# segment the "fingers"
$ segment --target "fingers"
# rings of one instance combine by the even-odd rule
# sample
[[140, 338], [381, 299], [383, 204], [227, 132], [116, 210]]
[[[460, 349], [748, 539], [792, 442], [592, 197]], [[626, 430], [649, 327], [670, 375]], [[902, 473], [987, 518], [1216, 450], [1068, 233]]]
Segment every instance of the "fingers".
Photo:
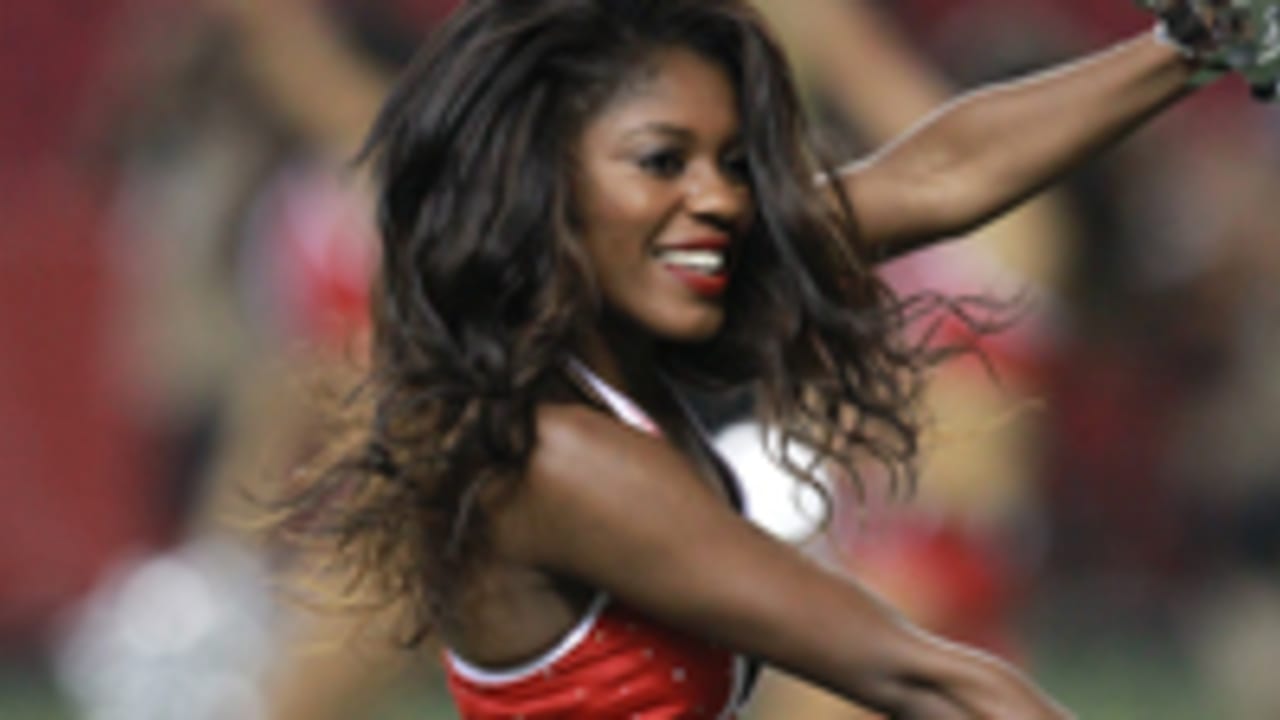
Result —
[[1211, 78], [1223, 71], [1231, 70], [1240, 73], [1252, 89], [1255, 96], [1264, 99], [1274, 98], [1280, 76], [1280, 0], [1138, 0], [1141, 4], [1161, 17], [1160, 36], [1171, 41], [1200, 66], [1203, 77]]

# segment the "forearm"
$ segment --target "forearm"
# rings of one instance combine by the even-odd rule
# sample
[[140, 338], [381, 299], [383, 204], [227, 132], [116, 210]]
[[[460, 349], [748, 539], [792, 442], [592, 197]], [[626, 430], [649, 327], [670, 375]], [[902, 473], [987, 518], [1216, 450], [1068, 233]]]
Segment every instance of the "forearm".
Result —
[[954, 644], [920, 631], [916, 633], [899, 656], [895, 672], [885, 690], [885, 698], [889, 701], [884, 709], [891, 717], [929, 719], [955, 717], [1001, 720], [1064, 720], [1070, 716], [1013, 667], [989, 655], [967, 647]]
[[1175, 50], [1157, 41], [1149, 33], [1089, 58], [1027, 78], [972, 92], [943, 107], [915, 129], [866, 162], [848, 169], [842, 179], [856, 210], [866, 240], [880, 245], [890, 254], [970, 230], [1024, 200], [1088, 157], [1114, 142], [1187, 93], [1192, 68]]
[[841, 579], [847, 591], [828, 598], [833, 604], [811, 605], [812, 616], [830, 618], [829, 622], [812, 622], [802, 627], [792, 626], [787, 635], [764, 640], [770, 651], [757, 653], [785, 669], [890, 718], [935, 720], [984, 718], [990, 720], [1062, 720], [1070, 716], [1010, 665], [982, 652], [943, 639], [919, 628], [854, 581]]

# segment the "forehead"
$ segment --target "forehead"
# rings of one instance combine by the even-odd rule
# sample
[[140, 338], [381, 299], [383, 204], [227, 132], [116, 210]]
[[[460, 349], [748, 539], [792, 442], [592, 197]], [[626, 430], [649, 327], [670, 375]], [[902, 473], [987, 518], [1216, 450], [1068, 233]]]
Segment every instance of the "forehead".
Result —
[[740, 123], [736, 93], [729, 77], [720, 66], [689, 50], [683, 49], [662, 50], [648, 61], [646, 71], [635, 81], [629, 84], [587, 124], [585, 141], [602, 140], [638, 131], [647, 126], [662, 125], [682, 128], [701, 138], [725, 138], [738, 135]]

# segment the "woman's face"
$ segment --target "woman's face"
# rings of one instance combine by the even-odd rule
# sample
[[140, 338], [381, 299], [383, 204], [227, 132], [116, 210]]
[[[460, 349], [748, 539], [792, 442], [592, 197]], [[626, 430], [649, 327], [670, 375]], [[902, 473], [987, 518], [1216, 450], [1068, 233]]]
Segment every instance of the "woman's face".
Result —
[[588, 123], [578, 143], [574, 195], [579, 229], [607, 308], [627, 318], [660, 339], [680, 341], [706, 340], [717, 332], [724, 320], [723, 298], [729, 282], [735, 246], [744, 237], [755, 209], [746, 178], [746, 163], [734, 89], [724, 71], [691, 51], [673, 48], [655, 56], [652, 72], [616, 97]]

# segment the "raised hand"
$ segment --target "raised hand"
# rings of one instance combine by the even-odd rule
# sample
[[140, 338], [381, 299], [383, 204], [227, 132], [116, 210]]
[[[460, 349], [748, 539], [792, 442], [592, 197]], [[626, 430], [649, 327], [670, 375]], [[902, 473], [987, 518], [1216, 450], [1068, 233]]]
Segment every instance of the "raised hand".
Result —
[[1159, 33], [1205, 67], [1210, 76], [1215, 71], [1235, 71], [1244, 76], [1258, 99], [1271, 100], [1276, 96], [1280, 77], [1280, 0], [1138, 0], [1139, 4], [1155, 13], [1160, 19]]

